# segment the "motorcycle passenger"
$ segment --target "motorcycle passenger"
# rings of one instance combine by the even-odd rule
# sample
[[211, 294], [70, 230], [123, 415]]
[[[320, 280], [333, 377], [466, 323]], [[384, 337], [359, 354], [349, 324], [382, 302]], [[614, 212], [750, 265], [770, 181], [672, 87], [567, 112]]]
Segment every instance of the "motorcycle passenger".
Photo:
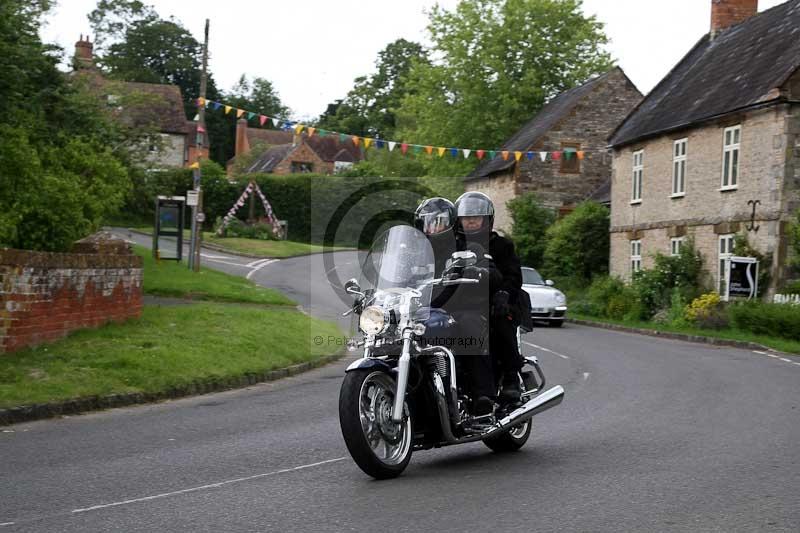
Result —
[[515, 253], [513, 242], [493, 231], [494, 207], [490, 198], [481, 192], [466, 192], [456, 201], [457, 219], [456, 228], [459, 249], [472, 249], [483, 256], [483, 264], [489, 264], [499, 272], [499, 276], [491, 276], [490, 297], [491, 308], [489, 320], [490, 328], [490, 350], [503, 376], [503, 385], [500, 396], [501, 401], [512, 403], [518, 402], [521, 395], [518, 374], [524, 363], [517, 346], [516, 329], [520, 322], [519, 312], [516, 308], [518, 292], [522, 290], [522, 276], [519, 257]]

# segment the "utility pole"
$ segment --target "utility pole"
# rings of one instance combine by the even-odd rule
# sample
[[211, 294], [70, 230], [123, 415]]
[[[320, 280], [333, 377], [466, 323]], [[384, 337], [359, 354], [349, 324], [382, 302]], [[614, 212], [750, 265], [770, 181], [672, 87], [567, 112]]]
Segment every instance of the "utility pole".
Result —
[[[204, 221], [203, 206], [203, 194], [201, 186], [202, 173], [200, 169], [196, 169], [194, 176], [194, 188], [198, 193], [197, 207], [193, 211], [193, 217], [192, 224], [193, 230], [192, 251], [192, 260], [190, 264], [194, 272], [198, 272], [200, 269], [202, 237], [202, 226]], [[199, 127], [202, 127], [203, 132], [198, 135], [198, 153], [203, 146], [208, 146], [205, 119], [205, 105], [207, 85], [207, 69], [209, 34], [209, 19], [206, 18], [204, 32], [204, 41], [200, 87], [200, 96], [202, 104], [199, 107]]]

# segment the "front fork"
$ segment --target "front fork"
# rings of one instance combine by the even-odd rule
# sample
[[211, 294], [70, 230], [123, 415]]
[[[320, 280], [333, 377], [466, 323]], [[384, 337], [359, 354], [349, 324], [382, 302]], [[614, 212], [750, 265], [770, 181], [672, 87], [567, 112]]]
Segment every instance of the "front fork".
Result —
[[402, 352], [397, 365], [398, 372], [397, 383], [392, 415], [392, 420], [397, 423], [403, 422], [403, 409], [409, 373], [410, 366], [412, 338], [412, 330], [408, 328], [403, 331], [403, 343]]

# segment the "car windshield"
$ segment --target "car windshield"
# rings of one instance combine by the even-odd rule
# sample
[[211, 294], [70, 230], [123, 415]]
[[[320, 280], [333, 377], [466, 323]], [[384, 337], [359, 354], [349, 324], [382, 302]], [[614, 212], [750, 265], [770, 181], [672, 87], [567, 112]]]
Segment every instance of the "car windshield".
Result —
[[534, 285], [544, 285], [544, 281], [540, 275], [535, 269], [531, 268], [522, 268], [523, 284]]

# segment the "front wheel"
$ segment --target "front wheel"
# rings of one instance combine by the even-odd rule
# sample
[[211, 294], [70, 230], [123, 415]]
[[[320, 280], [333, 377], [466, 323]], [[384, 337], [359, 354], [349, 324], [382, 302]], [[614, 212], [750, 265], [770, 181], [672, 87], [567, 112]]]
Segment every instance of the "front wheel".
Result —
[[404, 405], [404, 420], [399, 423], [393, 422], [391, 418], [396, 386], [395, 380], [385, 372], [359, 369], [347, 373], [342, 384], [339, 401], [339, 413], [341, 430], [347, 447], [356, 464], [367, 474], [378, 479], [386, 479], [396, 477], [401, 474], [409, 463], [412, 453], [412, 423], [407, 404]]
[[552, 320], [548, 322], [548, 326], [551, 327], [558, 328], [563, 326], [564, 319], [561, 320]]

